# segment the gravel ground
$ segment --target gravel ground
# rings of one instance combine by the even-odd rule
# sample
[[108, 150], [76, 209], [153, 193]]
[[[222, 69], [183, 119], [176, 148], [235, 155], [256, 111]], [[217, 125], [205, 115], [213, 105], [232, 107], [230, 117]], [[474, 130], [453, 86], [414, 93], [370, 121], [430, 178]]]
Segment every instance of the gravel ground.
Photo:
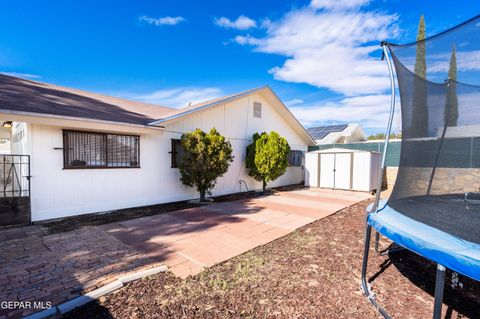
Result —
[[[363, 214], [369, 201], [364, 201], [327, 218], [303, 227], [287, 236], [208, 269], [198, 275], [182, 280], [169, 273], [163, 273], [135, 282], [116, 292], [100, 299], [70, 313], [66, 318], [270, 318], [377, 318], [378, 316], [359, 289], [363, 242]], [[414, 254], [407, 252], [399, 252], [385, 257], [372, 253], [369, 274], [379, 301], [394, 318], [432, 318], [435, 265]], [[463, 287], [450, 288], [451, 274], [447, 272], [444, 313], [446, 318], [480, 318], [480, 284], [460, 276]], [[381, 246], [386, 247], [389, 243], [383, 238]]]

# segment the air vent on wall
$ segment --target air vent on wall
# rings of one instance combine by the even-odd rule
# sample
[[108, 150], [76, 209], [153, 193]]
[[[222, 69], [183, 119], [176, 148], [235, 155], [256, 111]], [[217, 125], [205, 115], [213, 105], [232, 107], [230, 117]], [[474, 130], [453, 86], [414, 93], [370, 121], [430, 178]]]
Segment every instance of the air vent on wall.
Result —
[[262, 108], [262, 104], [259, 102], [254, 102], [253, 107], [254, 105], [253, 109], [254, 109], [253, 113], [254, 117], [259, 118], [261, 118]]

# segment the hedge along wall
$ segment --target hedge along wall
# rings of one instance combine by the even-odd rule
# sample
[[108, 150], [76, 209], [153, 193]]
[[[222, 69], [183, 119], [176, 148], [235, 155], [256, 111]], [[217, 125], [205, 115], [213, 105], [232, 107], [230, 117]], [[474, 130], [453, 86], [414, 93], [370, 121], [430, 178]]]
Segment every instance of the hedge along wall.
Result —
[[[341, 148], [358, 150], [379, 152], [383, 153], [384, 143], [382, 140], [378, 142], [359, 143], [337, 144], [330, 144], [310, 146], [308, 150], [311, 151], [322, 150], [332, 148]], [[390, 141], [387, 152], [386, 165], [388, 167], [398, 167], [400, 159], [401, 141]]]

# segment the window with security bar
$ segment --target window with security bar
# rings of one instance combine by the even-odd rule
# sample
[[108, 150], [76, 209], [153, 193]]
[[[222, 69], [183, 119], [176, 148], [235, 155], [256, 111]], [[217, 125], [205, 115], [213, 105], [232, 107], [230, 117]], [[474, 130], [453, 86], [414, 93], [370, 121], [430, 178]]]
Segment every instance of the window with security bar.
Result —
[[140, 168], [140, 137], [136, 135], [128, 135], [81, 131], [63, 130], [64, 169], [99, 168]]
[[302, 166], [303, 164], [303, 152], [298, 150], [291, 150], [288, 155], [288, 162], [289, 166]]
[[181, 143], [181, 139], [172, 139], [171, 142], [171, 152], [171, 167], [174, 168], [178, 168], [178, 164], [180, 163], [184, 156], [184, 149]]

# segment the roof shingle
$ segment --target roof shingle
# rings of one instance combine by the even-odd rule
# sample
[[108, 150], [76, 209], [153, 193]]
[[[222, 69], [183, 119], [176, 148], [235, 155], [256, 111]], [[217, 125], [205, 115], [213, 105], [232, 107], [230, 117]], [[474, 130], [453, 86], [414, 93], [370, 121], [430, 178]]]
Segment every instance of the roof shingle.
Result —
[[155, 120], [163, 117], [178, 110], [172, 108], [138, 102], [79, 90], [33, 81], [0, 74], [0, 109], [21, 112], [90, 119], [141, 125], [146, 125]]

